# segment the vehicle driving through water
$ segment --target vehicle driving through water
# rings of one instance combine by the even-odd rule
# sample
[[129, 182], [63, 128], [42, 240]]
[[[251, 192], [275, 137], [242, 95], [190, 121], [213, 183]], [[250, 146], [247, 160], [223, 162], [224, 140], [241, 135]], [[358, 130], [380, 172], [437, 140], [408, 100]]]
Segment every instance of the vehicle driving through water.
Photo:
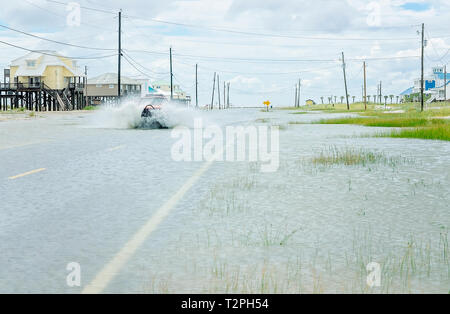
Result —
[[141, 114], [141, 120], [139, 128], [148, 129], [163, 129], [168, 127], [164, 122], [164, 114], [161, 109], [168, 100], [164, 95], [154, 95], [154, 96], [143, 98], [140, 103], [145, 106]]

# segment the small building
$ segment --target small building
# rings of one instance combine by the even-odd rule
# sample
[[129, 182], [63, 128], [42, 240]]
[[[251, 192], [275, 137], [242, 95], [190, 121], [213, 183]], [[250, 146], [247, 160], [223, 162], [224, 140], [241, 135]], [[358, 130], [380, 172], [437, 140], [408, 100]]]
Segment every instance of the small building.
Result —
[[32, 52], [20, 58], [13, 60], [10, 65], [10, 76], [9, 81], [12, 83], [18, 83], [32, 87], [35, 86], [39, 86], [42, 82], [48, 89], [57, 90], [62, 90], [71, 87], [84, 87], [84, 74], [79, 71], [76, 61], [59, 55], [54, 51], [42, 51], [40, 52]]
[[[116, 100], [118, 96], [118, 75], [115, 73], [106, 73], [99, 76], [93, 78], [89, 78], [87, 81], [86, 95], [88, 98], [89, 103], [97, 104], [103, 101]], [[121, 76], [121, 96], [141, 96], [141, 83], [139, 80], [135, 80], [125, 76]]]
[[[427, 102], [439, 101], [443, 101], [445, 93], [444, 88], [448, 88], [450, 82], [450, 78], [445, 76], [444, 67], [440, 66], [432, 68], [432, 73], [424, 78], [424, 92], [427, 96]], [[413, 98], [417, 101], [421, 98], [417, 96], [421, 91], [421, 78], [414, 80], [414, 85], [412, 91]]]
[[316, 105], [315, 101], [311, 99], [307, 99], [309, 100], [306, 100], [306, 105], [309, 106]]
[[[179, 102], [187, 104], [190, 104], [191, 100], [191, 98], [186, 92], [182, 90], [178, 84], [173, 84], [173, 100]], [[158, 92], [168, 95], [170, 99], [171, 89], [171, 87], [170, 82], [162, 81], [155, 81], [153, 82], [152, 82], [150, 87], [152, 90], [156, 90]]]

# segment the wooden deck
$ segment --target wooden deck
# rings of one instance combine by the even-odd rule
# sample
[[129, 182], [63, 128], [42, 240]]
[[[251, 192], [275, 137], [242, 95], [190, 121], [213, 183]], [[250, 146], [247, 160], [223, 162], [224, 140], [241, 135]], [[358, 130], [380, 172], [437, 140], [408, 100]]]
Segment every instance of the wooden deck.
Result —
[[83, 109], [86, 105], [86, 101], [84, 95], [84, 84], [80, 83], [69, 83], [67, 87], [63, 89], [51, 89], [43, 83], [0, 83], [0, 110], [4, 111], [23, 108], [32, 111], [50, 111], [73, 110], [78, 110]]

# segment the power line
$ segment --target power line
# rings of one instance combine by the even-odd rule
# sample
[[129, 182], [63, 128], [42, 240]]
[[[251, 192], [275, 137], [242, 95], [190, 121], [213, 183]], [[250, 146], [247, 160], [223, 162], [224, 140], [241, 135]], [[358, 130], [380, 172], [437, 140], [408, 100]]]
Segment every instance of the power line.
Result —
[[[211, 68], [203, 66], [199, 66], [199, 68], [202, 68], [213, 72], [215, 71], [221, 73], [239, 74], [246, 75], [287, 75], [305, 73], [313, 72], [323, 70], [334, 68], [336, 68], [336, 64], [332, 66], [314, 69], [303, 70], [284, 72], [243, 72], [237, 71], [219, 70], [215, 70]], [[187, 65], [191, 65], [186, 63], [185, 63]]]
[[128, 57], [130, 59], [136, 64], [140, 66], [143, 69], [157, 75], [165, 75], [171, 73], [169, 72], [157, 72], [145, 67], [138, 62], [127, 53], [126, 50], [122, 50], [122, 53], [126, 54]]
[[[218, 60], [224, 62], [234, 61], [247, 62], [266, 62], [264, 63], [273, 62], [337, 62], [340, 60], [338, 58], [334, 59], [281, 59], [259, 58], [251, 58], [229, 57], [205, 56], [173, 53], [174, 56], [178, 56], [188, 58], [193, 58], [207, 60]], [[357, 61], [372, 60], [370, 61], [383, 60], [406, 59], [411, 58], [418, 58], [421, 56], [393, 56], [391, 57], [380, 57], [358, 58], [350, 58], [346, 61]], [[142, 53], [162, 55], [167, 55], [167, 52], [163, 52], [144, 50], [127, 50], [130, 52]]]
[[55, 54], [53, 54], [43, 51], [38, 50], [34, 50], [19, 46], [9, 43], [5, 42], [0, 40], [0, 43], [13, 47], [31, 52], [42, 53], [40, 54], [46, 55], [59, 57], [63, 57], [71, 59], [99, 59], [108, 58], [113, 56], [117, 56], [117, 54], [107, 55], [103, 56], [89, 57], [72, 57]]
[[[93, 8], [82, 6], [80, 6], [80, 8], [92, 11], [104, 13], [108, 14], [117, 15], [117, 12], [109, 11], [102, 9]], [[63, 2], [52, 0], [47, 0], [45, 1], [61, 5], [65, 5], [65, 6], [69, 4], [70, 3], [64, 2]]]
[[[135, 16], [124, 14], [124, 17], [137, 20], [152, 21], [156, 23], [178, 26], [193, 28], [211, 31], [228, 33], [251, 36], [255, 36], [275, 38], [303, 39], [308, 40], [318, 40], [341, 41], [388, 41], [411, 40], [418, 40], [414, 37], [398, 38], [374, 38], [360, 37], [356, 38], [350, 37], [346, 38], [340, 37], [315, 37], [296, 35], [274, 34], [259, 32], [242, 31], [223, 27], [208, 26], [193, 24], [177, 22], [153, 18]], [[117, 13], [116, 12], [83, 6], [79, 7], [83, 9], [114, 15]], [[61, 5], [66, 5], [69, 3], [52, 0], [46, 0], [49, 2]]]
[[16, 32], [32, 37], [51, 42], [62, 45], [85, 49], [96, 50], [110, 51], [114, 51], [117, 49], [109, 48], [105, 48], [91, 47], [73, 44], [54, 40], [39, 36], [16, 29], [0, 24], [0, 27]]
[[[57, 16], [61, 18], [66, 19], [66, 16], [56, 13], [40, 6], [34, 3], [27, 0], [23, 0], [27, 3], [49, 14]], [[91, 24], [81, 21], [80, 22], [81, 24], [97, 29], [102, 29], [108, 31], [112, 31], [112, 30], [96, 25]], [[66, 5], [69, 3], [65, 4]]]
[[151, 76], [146, 73], [142, 71], [138, 68], [128, 59], [126, 55], [123, 55], [123, 58], [137, 71], [143, 75], [147, 78], [152, 78]]

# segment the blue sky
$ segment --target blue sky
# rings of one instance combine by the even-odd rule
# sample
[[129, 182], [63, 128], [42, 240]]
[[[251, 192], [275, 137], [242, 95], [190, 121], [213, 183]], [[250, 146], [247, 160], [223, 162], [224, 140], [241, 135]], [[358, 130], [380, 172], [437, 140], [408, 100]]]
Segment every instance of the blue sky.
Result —
[[427, 2], [408, 2], [400, 6], [406, 10], [414, 11], [418, 12], [425, 11], [429, 10], [431, 8], [431, 4]]
[[[140, 68], [150, 80], [168, 80], [169, 58], [166, 54], [172, 45], [174, 53], [174, 70], [176, 80], [191, 95], [195, 94], [195, 64], [199, 63], [199, 87], [201, 104], [209, 102], [214, 71], [219, 74], [221, 81], [231, 81], [232, 102], [245, 105], [254, 105], [268, 99], [280, 105], [291, 105], [294, 99], [295, 84], [302, 78], [302, 101], [310, 98], [320, 103], [320, 97], [341, 96], [345, 94], [340, 56], [343, 50], [346, 58], [349, 93], [360, 98], [362, 81], [362, 60], [367, 59], [368, 94], [376, 94], [378, 81], [383, 81], [384, 93], [396, 95], [413, 85], [420, 72], [420, 58], [409, 58], [420, 55], [420, 38], [417, 34], [421, 23], [426, 24], [426, 38], [429, 43], [425, 51], [425, 68], [427, 73], [435, 66], [450, 62], [450, 31], [447, 26], [450, 19], [450, 1], [386, 0], [373, 1], [361, 0], [183, 0], [136, 0], [132, 1], [118, 0], [79, 0], [80, 5], [114, 12], [110, 14], [95, 11], [81, 10], [81, 26], [69, 28], [66, 24], [67, 11], [65, 7], [45, 0], [29, 0], [19, 2], [4, 2], [0, 11], [0, 21], [11, 27], [55, 40], [83, 46], [117, 48], [117, 18], [115, 12], [123, 10], [123, 47], [129, 56], [145, 68]], [[80, 49], [44, 41], [9, 31], [0, 31], [0, 40], [31, 49], [51, 49], [68, 56], [85, 56], [108, 54], [103, 51]], [[78, 60], [81, 67], [87, 66], [90, 77], [117, 70], [117, 57], [95, 60]], [[22, 50], [0, 44], [0, 72], [11, 60], [27, 53]], [[139, 78], [143, 75], [124, 60], [122, 69], [125, 76]], [[280, 35], [272, 37], [212, 31], [211, 28]], [[200, 26], [196, 28], [159, 23], [153, 19]], [[252, 59], [279, 60], [261, 62]], [[160, 53], [142, 53], [143, 50]]]

